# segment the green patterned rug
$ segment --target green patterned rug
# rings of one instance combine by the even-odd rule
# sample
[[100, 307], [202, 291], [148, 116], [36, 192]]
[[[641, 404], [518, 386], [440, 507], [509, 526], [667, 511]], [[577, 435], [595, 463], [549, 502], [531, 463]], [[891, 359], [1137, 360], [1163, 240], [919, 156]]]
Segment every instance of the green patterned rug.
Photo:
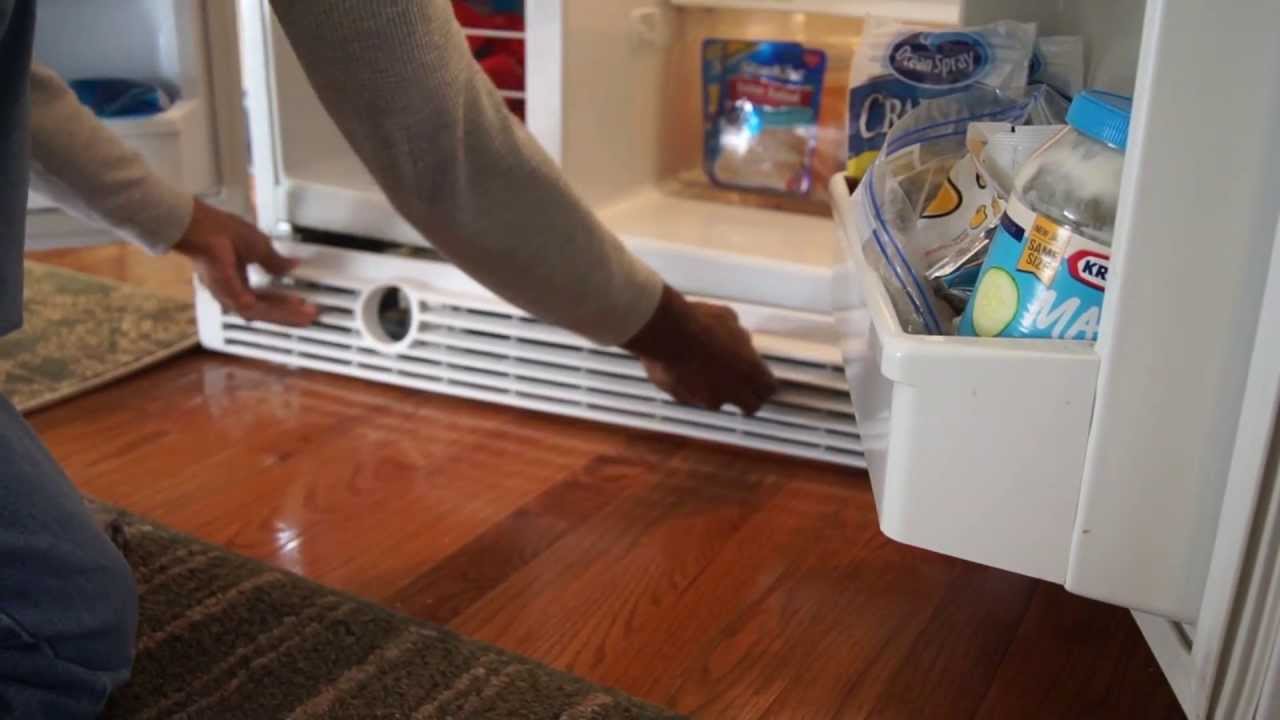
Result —
[[0, 339], [0, 390], [21, 412], [31, 412], [98, 387], [188, 350], [198, 343], [192, 303], [120, 283], [28, 260], [24, 272], [24, 328]]

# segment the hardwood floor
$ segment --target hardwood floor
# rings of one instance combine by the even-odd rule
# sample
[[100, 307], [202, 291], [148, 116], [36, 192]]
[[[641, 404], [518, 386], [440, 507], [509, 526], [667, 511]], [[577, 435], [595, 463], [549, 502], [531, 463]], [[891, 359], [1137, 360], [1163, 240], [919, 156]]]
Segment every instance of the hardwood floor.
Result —
[[[843, 469], [562, 419], [197, 352], [115, 385], [36, 414], [31, 420], [83, 491], [184, 531], [669, 707], [706, 718], [1182, 718], [1171, 692], [1128, 612], [1079, 598], [1050, 585], [893, 543], [879, 532], [867, 478]], [[167, 292], [189, 292], [186, 267], [178, 258], [151, 259], [119, 247], [39, 254], [42, 260], [136, 281]]]

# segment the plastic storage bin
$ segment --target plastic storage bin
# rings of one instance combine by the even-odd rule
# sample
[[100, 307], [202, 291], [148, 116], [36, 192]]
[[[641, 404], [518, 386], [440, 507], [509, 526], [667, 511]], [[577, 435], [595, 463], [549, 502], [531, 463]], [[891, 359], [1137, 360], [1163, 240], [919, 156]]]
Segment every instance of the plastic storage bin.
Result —
[[[103, 123], [111, 129], [128, 145], [142, 155], [151, 169], [166, 180], [180, 187], [196, 192], [204, 192], [216, 187], [218, 183], [216, 160], [210, 141], [209, 121], [206, 115], [207, 109], [200, 100], [182, 99], [163, 112], [151, 116], [107, 119]], [[34, 192], [29, 195], [28, 210], [43, 210], [55, 208], [55, 204], [45, 196]]]
[[213, 154], [210, 148], [207, 109], [199, 99], [180, 99], [164, 112], [148, 117], [109, 119], [104, 122], [128, 144], [140, 153], [157, 173], [182, 187], [200, 191], [217, 186], [217, 177]]
[[1061, 583], [1065, 577], [1089, 431], [1099, 360], [1090, 343], [913, 335], [903, 331], [879, 275], [863, 260], [855, 201], [842, 175], [832, 179], [830, 191], [844, 255], [834, 278], [833, 308], [882, 530], [894, 540], [1003, 569]]

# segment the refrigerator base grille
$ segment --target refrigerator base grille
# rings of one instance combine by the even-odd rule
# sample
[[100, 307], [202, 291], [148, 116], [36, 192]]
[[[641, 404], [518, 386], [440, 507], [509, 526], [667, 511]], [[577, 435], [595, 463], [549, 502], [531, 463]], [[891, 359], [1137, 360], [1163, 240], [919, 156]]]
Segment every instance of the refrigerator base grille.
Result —
[[[774, 355], [765, 357], [779, 379], [781, 391], [758, 415], [748, 418], [731, 409], [712, 412], [678, 405], [647, 381], [640, 362], [625, 353], [601, 349], [576, 336], [495, 304], [404, 292], [394, 286], [361, 287], [359, 283], [327, 276], [276, 282], [273, 289], [304, 297], [322, 308], [317, 322], [308, 328], [293, 328], [246, 320], [218, 311], [216, 333], [201, 332], [207, 347], [226, 353], [431, 392], [650, 431], [661, 432], [860, 468], [866, 466], [842, 367]], [[203, 291], [201, 302], [213, 303]]]

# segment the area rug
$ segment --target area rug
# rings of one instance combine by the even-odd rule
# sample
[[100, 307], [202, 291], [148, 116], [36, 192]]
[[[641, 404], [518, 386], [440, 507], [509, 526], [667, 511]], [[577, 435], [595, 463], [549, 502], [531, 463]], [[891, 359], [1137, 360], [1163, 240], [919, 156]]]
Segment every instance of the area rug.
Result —
[[198, 343], [192, 303], [90, 275], [28, 260], [24, 272], [24, 328], [0, 339], [0, 392], [25, 414], [101, 386], [188, 350]]
[[347, 718], [579, 720], [674, 718], [667, 712], [495, 648], [462, 637], [443, 628], [416, 621], [125, 514], [113, 522], [111, 533], [134, 569], [140, 593], [138, 651], [133, 679], [112, 698], [105, 716], [110, 720], [213, 718], [236, 720]]

